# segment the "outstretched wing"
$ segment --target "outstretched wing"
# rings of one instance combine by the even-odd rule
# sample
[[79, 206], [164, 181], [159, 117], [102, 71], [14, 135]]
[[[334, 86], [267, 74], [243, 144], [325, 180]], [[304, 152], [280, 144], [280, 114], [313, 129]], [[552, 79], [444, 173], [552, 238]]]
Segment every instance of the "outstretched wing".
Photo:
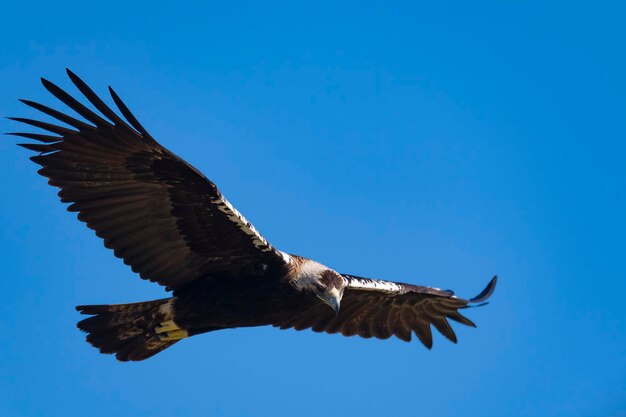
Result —
[[80, 79], [68, 69], [70, 80], [100, 113], [93, 112], [56, 85], [44, 79], [42, 83], [47, 90], [90, 123], [79, 120], [46, 106], [26, 100], [22, 102], [66, 124], [69, 128], [30, 119], [16, 118], [12, 119], [56, 134], [11, 133], [40, 142], [20, 145], [39, 154], [29, 158], [43, 167], [38, 172], [49, 179], [49, 184], [60, 188], [59, 195], [62, 202], [72, 203], [67, 210], [78, 213], [78, 218], [105, 240], [104, 244], [144, 279], [157, 282], [171, 289], [179, 288], [202, 276], [227, 276], [261, 273], [269, 267], [285, 262], [282, 252], [273, 248], [243, 216], [224, 198], [214, 183], [189, 164], [156, 142], [136, 119], [113, 90], [109, 87], [112, 98], [126, 121], [112, 110]]
[[292, 316], [274, 325], [283, 329], [294, 327], [297, 331], [308, 328], [318, 332], [339, 333], [345, 336], [357, 335], [366, 338], [374, 337], [385, 340], [393, 335], [405, 341], [410, 341], [413, 332], [420, 340], [429, 350], [433, 344], [431, 325], [455, 344], [457, 339], [448, 319], [476, 328], [474, 323], [460, 314], [458, 310], [482, 303], [487, 300], [494, 290], [497, 278], [493, 278], [484, 290], [477, 296], [469, 300], [458, 298], [452, 292], [439, 289], [365, 278], [348, 275], [342, 275], [349, 282], [344, 292], [339, 313], [335, 316], [331, 309], [321, 303], [317, 303], [313, 308]]

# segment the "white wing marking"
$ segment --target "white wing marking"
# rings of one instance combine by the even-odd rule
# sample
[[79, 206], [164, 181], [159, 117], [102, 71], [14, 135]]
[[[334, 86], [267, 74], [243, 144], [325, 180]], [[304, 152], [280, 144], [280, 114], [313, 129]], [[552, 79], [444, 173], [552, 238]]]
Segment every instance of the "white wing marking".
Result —
[[292, 257], [288, 254], [282, 251], [278, 250], [278, 252], [282, 257], [285, 262], [286, 263], [288, 264], [292, 262]]
[[226, 214], [229, 220], [236, 224], [239, 228], [241, 230], [252, 238], [253, 244], [260, 250], [266, 252], [273, 250], [273, 247], [269, 243], [244, 216], [233, 207], [234, 206], [223, 197], [217, 198], [211, 198], [212, 202], [217, 206], [218, 210]]
[[212, 198], [211, 201], [215, 204], [217, 208], [227, 216], [229, 220], [236, 224], [238, 228], [250, 237], [255, 247], [264, 252], [274, 251], [281, 256], [285, 263], [289, 264], [292, 260], [292, 257], [286, 253], [276, 249], [270, 244], [248, 220], [223, 196], [219, 198]]
[[396, 293], [403, 292], [403, 287], [396, 283], [388, 281], [374, 279], [364, 278], [358, 278], [348, 275], [343, 275], [348, 281], [347, 287], [355, 289], [375, 291], [380, 291], [390, 293]]

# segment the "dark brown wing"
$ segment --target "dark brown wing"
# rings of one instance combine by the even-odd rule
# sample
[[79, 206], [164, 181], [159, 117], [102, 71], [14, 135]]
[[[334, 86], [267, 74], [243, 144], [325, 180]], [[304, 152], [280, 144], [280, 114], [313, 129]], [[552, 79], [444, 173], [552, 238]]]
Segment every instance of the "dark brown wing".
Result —
[[317, 303], [314, 307], [274, 324], [283, 329], [294, 327], [297, 331], [309, 328], [317, 332], [340, 333], [345, 336], [357, 335], [366, 338], [374, 337], [385, 340], [393, 335], [405, 341], [410, 341], [413, 332], [420, 340], [429, 350], [433, 344], [431, 325], [452, 342], [456, 343], [457, 339], [448, 319], [473, 327], [474, 323], [459, 313], [459, 310], [485, 301], [495, 289], [497, 278], [493, 278], [481, 294], [469, 300], [461, 299], [454, 296], [452, 292], [438, 289], [364, 278], [347, 275], [343, 275], [348, 281], [342, 300], [339, 314], [335, 316], [333, 311], [322, 303]]
[[256, 230], [222, 195], [215, 184], [193, 167], [156, 142], [139, 123], [113, 90], [109, 88], [113, 99], [126, 121], [109, 108], [84, 82], [68, 70], [70, 79], [101, 115], [96, 114], [51, 82], [41, 79], [45, 88], [90, 123], [83, 122], [46, 106], [26, 100], [22, 102], [70, 126], [66, 128], [32, 119], [12, 118], [17, 121], [43, 129], [54, 134], [12, 133], [40, 142], [19, 145], [39, 153], [30, 159], [43, 167], [38, 172], [49, 179], [49, 184], [60, 188], [61, 202], [73, 203], [67, 209], [72, 211], [104, 240], [104, 244], [142, 277], [174, 289], [185, 285], [199, 277], [208, 275], [227, 276], [260, 273], [274, 264], [284, 262], [282, 253], [273, 248]]

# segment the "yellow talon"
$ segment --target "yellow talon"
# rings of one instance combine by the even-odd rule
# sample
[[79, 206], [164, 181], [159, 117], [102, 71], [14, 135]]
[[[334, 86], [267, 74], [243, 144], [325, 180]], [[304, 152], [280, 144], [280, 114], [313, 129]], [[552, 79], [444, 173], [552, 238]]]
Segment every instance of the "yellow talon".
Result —
[[180, 328], [173, 320], [169, 320], [164, 322], [160, 323], [160, 325], [155, 328], [155, 332], [158, 334], [180, 330]]
[[175, 330], [167, 332], [163, 332], [159, 334], [159, 337], [161, 341], [174, 341], [182, 339], [188, 337], [188, 333], [186, 330], [182, 329], [177, 329], [179, 330]]

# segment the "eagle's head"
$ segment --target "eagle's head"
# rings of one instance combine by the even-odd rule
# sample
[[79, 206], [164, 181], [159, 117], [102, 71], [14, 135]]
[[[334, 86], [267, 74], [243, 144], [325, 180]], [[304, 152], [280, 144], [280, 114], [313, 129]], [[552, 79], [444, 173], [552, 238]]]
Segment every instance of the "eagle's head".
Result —
[[333, 270], [317, 262], [304, 258], [300, 258], [298, 262], [294, 265], [289, 275], [291, 285], [303, 293], [314, 295], [330, 307], [338, 314], [340, 307], [340, 303], [343, 295], [344, 289], [347, 283], [345, 278]]

